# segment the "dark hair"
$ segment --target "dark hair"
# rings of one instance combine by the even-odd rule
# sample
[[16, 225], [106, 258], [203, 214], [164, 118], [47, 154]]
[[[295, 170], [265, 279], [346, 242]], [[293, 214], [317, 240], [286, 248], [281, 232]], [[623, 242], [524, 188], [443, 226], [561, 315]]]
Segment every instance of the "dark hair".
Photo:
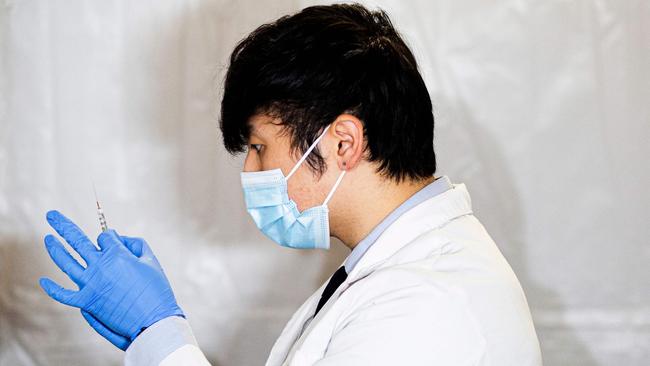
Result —
[[[279, 119], [284, 131], [290, 131], [291, 151], [304, 153], [323, 129], [343, 113], [352, 114], [362, 121], [367, 142], [368, 161], [378, 163], [377, 172], [398, 182], [407, 178], [418, 180], [429, 178], [435, 173], [436, 163], [433, 142], [434, 121], [431, 100], [412, 53], [392, 24], [384, 10], [371, 11], [357, 3], [307, 7], [294, 15], [286, 15], [273, 22], [262, 25], [238, 43], [230, 57], [230, 64], [225, 78], [220, 123], [225, 148], [232, 154], [244, 152], [248, 142], [250, 130], [249, 118], [259, 113]], [[321, 175], [327, 165], [316, 147], [306, 160], [310, 167]]]

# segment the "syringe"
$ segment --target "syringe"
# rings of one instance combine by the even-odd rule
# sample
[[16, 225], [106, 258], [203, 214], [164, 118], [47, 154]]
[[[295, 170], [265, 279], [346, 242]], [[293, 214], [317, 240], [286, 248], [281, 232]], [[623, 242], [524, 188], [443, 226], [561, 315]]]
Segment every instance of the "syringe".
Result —
[[102, 232], [107, 231], [108, 229], [105, 217], [102, 209], [98, 201], [95, 186], [93, 181], [93, 188], [96, 200], [97, 210], [98, 215], [101, 228]]

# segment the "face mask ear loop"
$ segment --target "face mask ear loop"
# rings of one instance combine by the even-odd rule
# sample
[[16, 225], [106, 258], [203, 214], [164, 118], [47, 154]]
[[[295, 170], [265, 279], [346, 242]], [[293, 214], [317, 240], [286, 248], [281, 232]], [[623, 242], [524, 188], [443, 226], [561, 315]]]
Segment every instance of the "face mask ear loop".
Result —
[[339, 176], [333, 187], [330, 191], [323, 204], [325, 207], [331, 198], [334, 192], [337, 188], [341, 181], [343, 177], [346, 172], [346, 170], [343, 170]]
[[318, 143], [322, 138], [323, 137], [330, 126], [329, 124], [317, 139], [316, 139], [301, 158], [292, 169], [287, 176], [286, 179], [287, 180], [290, 178], [299, 167], [301, 163], [305, 160], [311, 151], [316, 147]]

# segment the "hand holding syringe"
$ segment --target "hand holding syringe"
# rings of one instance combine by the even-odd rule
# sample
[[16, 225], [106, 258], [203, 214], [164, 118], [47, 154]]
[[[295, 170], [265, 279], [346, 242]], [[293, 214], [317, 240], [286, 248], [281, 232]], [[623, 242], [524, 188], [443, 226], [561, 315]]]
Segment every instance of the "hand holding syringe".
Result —
[[81, 309], [81, 314], [93, 329], [117, 347], [124, 350], [147, 328], [160, 320], [172, 317], [185, 317], [184, 313], [177, 303], [170, 285], [160, 265], [148, 243], [142, 238], [119, 235], [114, 229], [108, 228], [103, 211], [98, 201], [93, 181], [98, 214], [102, 231], [97, 238], [97, 245], [71, 220], [56, 210], [47, 211], [46, 218], [51, 227], [67, 241], [71, 248], [77, 252], [87, 265], [83, 267], [54, 235], [48, 234], [44, 239], [46, 250], [55, 263], [78, 287], [78, 291], [62, 287], [51, 279], [46, 277], [41, 277], [39, 282], [45, 293], [60, 303]]

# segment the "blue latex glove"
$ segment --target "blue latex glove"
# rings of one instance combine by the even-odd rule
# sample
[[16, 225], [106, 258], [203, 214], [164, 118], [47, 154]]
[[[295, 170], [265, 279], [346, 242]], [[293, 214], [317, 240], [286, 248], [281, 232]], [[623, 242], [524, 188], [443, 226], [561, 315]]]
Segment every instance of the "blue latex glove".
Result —
[[57, 266], [77, 284], [79, 291], [73, 291], [60, 286], [48, 278], [40, 278], [40, 285], [49, 296], [63, 304], [80, 308], [83, 316], [96, 331], [120, 349], [125, 350], [143, 329], [166, 317], [175, 315], [184, 317], [184, 313], [178, 306], [170, 285], [158, 261], [145, 241], [140, 238], [120, 236], [112, 228], [98, 235], [99, 249], [90, 241], [80, 228], [58, 211], [47, 211], [47, 221], [87, 263], [86, 269], [74, 259], [54, 235], [46, 235], [44, 239], [46, 248], [50, 256]]

